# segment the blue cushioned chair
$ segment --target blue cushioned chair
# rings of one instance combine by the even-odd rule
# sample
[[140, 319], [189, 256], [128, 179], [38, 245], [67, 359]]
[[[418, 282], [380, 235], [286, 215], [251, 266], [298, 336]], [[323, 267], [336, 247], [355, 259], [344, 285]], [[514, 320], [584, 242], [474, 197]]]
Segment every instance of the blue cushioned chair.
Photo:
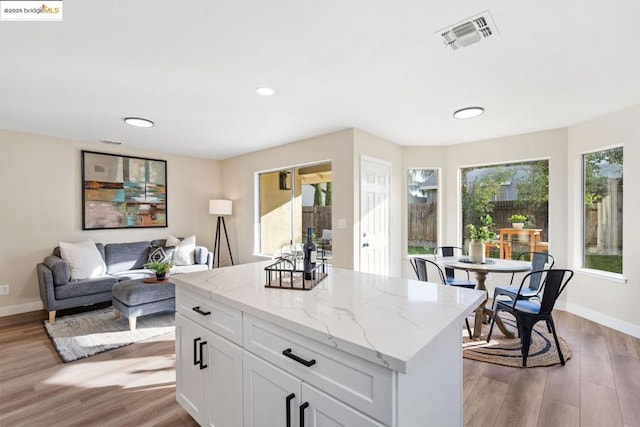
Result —
[[512, 285], [515, 277], [515, 273], [512, 274], [510, 285], [502, 287], [498, 285], [495, 289], [493, 298], [494, 306], [499, 296], [506, 296], [510, 299], [527, 299], [537, 295], [542, 282], [542, 270], [547, 269], [552, 269], [555, 263], [555, 258], [551, 255], [547, 253], [535, 252], [523, 252], [518, 255], [517, 260], [521, 261], [530, 259], [532, 264], [532, 275], [527, 287], [524, 288]]
[[543, 283], [536, 296], [528, 299], [516, 299], [496, 302], [493, 317], [487, 339], [489, 343], [496, 318], [501, 310], [511, 313], [516, 319], [518, 332], [522, 345], [523, 366], [526, 366], [531, 339], [531, 332], [536, 323], [542, 320], [546, 322], [548, 330], [552, 333], [559, 356], [561, 364], [566, 364], [559, 344], [552, 315], [553, 308], [557, 299], [573, 276], [573, 271], [561, 269], [551, 269], [528, 273], [523, 279], [517, 291], [517, 295], [521, 290], [530, 286], [530, 281], [537, 275], [545, 276]]
[[[476, 283], [469, 279], [469, 273], [470, 272], [466, 271], [467, 277], [466, 279], [455, 278], [455, 270], [451, 268], [445, 268], [445, 280], [448, 285], [456, 286], [469, 287], [474, 288]], [[434, 252], [434, 257], [437, 261], [439, 255], [443, 257], [447, 257], [460, 256], [464, 253], [461, 247], [453, 246], [441, 246], [436, 248]]]

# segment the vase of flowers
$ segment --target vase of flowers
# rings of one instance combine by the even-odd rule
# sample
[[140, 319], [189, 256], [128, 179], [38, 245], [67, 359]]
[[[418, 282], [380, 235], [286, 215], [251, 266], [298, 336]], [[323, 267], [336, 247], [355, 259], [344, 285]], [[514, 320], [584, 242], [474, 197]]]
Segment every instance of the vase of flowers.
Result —
[[485, 263], [485, 243], [495, 238], [496, 234], [491, 230], [492, 222], [492, 217], [488, 214], [480, 218], [481, 225], [477, 226], [473, 224], [468, 224], [466, 227], [469, 232], [471, 240], [469, 244], [469, 260], [473, 263]]

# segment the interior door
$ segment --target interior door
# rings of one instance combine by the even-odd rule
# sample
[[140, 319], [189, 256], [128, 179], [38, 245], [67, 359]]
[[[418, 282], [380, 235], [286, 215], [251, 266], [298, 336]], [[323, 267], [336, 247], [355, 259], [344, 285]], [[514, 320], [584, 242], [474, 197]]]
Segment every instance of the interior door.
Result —
[[361, 181], [360, 191], [361, 195], [360, 210], [360, 271], [377, 274], [388, 275], [389, 269], [389, 250], [390, 208], [389, 203], [390, 181], [390, 164], [381, 160], [362, 156], [360, 169]]

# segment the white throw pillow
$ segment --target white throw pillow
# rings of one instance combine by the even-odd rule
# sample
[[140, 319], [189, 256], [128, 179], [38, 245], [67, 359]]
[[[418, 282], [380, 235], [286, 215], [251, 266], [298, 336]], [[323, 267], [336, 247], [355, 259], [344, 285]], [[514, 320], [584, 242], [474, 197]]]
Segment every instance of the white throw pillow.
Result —
[[99, 251], [92, 240], [75, 243], [59, 242], [60, 252], [62, 259], [66, 261], [70, 267], [70, 276], [71, 280], [78, 280], [101, 276], [106, 274], [106, 265]]
[[194, 265], [194, 260], [196, 241], [195, 235], [190, 236], [185, 238], [181, 241], [177, 238], [171, 235], [166, 240], [165, 246], [170, 247], [175, 247], [175, 252], [174, 250], [172, 261], [174, 265]]

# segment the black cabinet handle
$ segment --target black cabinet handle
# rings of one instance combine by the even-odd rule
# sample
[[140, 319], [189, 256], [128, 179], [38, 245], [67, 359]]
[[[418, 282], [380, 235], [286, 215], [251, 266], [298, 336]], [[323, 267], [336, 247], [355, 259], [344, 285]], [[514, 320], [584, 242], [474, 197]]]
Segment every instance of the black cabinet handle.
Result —
[[283, 355], [292, 359], [299, 363], [303, 364], [307, 367], [309, 367], [315, 364], [317, 360], [313, 359], [308, 361], [300, 357], [293, 354], [291, 348], [288, 348], [282, 352]]
[[295, 394], [291, 392], [286, 398], [286, 427], [291, 427], [291, 407], [290, 409], [292, 399], [295, 398]]
[[198, 365], [200, 362], [198, 358], [198, 341], [202, 340], [200, 339], [202, 338], [195, 338], [193, 341], [193, 349], [194, 365]]
[[201, 310], [199, 305], [195, 307], [193, 307], [192, 310], [202, 315], [207, 316], [205, 315], [210, 315], [211, 313], [210, 311], [206, 311], [206, 312]]
[[204, 341], [199, 344], [200, 358], [200, 362], [199, 360], [200, 366], [200, 370], [202, 370], [208, 367], [208, 365], [205, 365], [203, 362], [203, 350], [204, 346], [208, 343], [205, 341]]
[[305, 422], [304, 419], [304, 413], [305, 409], [310, 405], [308, 404], [310, 403], [306, 402], [301, 405], [300, 405], [299, 409], [300, 423], [300, 427], [304, 427]]

